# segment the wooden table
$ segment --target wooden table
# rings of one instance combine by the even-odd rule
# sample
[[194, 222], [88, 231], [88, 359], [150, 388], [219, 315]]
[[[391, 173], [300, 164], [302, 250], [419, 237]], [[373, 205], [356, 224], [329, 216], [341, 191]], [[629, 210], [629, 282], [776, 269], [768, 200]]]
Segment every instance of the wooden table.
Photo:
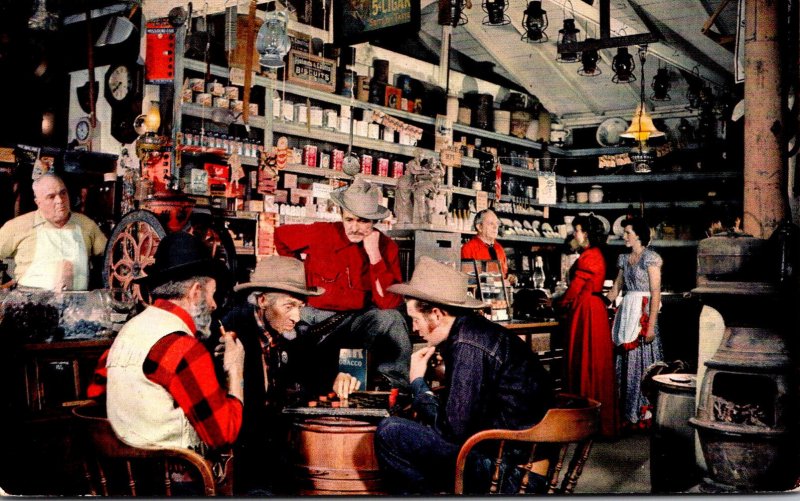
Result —
[[563, 346], [561, 341], [560, 328], [560, 323], [556, 321], [542, 321], [538, 322], [524, 321], [497, 322], [516, 334], [535, 352], [539, 355], [539, 359], [549, 371], [553, 379], [556, 391], [562, 391], [565, 367]]

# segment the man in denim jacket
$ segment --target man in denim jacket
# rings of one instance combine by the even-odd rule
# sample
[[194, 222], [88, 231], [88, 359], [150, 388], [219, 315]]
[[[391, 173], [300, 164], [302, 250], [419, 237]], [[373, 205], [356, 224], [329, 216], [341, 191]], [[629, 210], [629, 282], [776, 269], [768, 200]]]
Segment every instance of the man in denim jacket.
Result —
[[[376, 454], [390, 492], [394, 494], [452, 492], [456, 457], [464, 441], [474, 433], [491, 428], [523, 429], [539, 422], [553, 401], [552, 380], [533, 352], [516, 336], [475, 312], [487, 305], [468, 296], [467, 275], [427, 257], [421, 257], [409, 283], [392, 285], [388, 290], [404, 296], [414, 329], [429, 345], [412, 355], [410, 369], [413, 405], [418, 421], [397, 417], [386, 418], [379, 424], [375, 438]], [[424, 379], [428, 363], [438, 345], [445, 367], [444, 391], [435, 396]], [[489, 481], [486, 457], [478, 451], [468, 462], [470, 480]], [[518, 472], [503, 468], [510, 478], [505, 482], [518, 483]]]

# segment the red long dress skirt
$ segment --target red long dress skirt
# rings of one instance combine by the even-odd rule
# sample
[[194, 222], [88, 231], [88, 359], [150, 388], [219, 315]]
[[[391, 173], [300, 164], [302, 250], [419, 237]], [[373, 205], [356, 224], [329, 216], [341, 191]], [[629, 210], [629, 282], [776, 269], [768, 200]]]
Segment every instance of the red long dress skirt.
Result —
[[590, 247], [583, 252], [572, 268], [570, 285], [561, 302], [570, 308], [567, 351], [568, 359], [566, 387], [570, 392], [592, 398], [602, 403], [601, 412], [601, 432], [603, 436], [612, 437], [617, 435], [619, 430], [619, 414], [617, 402], [613, 347], [607, 310], [605, 303], [599, 295], [602, 291], [606, 269], [604, 257], [599, 249]]

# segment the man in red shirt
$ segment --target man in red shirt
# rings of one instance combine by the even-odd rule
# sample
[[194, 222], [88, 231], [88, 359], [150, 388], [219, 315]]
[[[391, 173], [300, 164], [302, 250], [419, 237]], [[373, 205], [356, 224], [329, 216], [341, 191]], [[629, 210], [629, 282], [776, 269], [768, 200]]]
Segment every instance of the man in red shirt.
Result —
[[[388, 287], [402, 281], [398, 246], [393, 240], [374, 228], [374, 224], [389, 216], [390, 211], [379, 204], [381, 197], [381, 189], [357, 177], [349, 188], [332, 192], [331, 198], [342, 210], [342, 223], [319, 222], [308, 225], [299, 224], [279, 226], [274, 233], [278, 254], [300, 258], [304, 255], [307, 286], [325, 288], [323, 295], [310, 297], [302, 312], [298, 330], [301, 336], [310, 336], [314, 344], [310, 354], [319, 372], [320, 390], [325, 390], [338, 371], [338, 352], [341, 347], [363, 347], [368, 349], [370, 357], [383, 379], [378, 385], [407, 389], [411, 347], [406, 320], [397, 308], [403, 305], [402, 297], [387, 291]], [[341, 397], [356, 389], [356, 381], [340, 373], [334, 386]]]
[[500, 222], [496, 214], [490, 209], [484, 209], [476, 214], [474, 221], [474, 227], [477, 234], [461, 247], [461, 259], [488, 260], [498, 260], [502, 269], [503, 276], [507, 278], [511, 284], [516, 283], [516, 278], [512, 275], [508, 276], [508, 267], [506, 255], [502, 246], [496, 241], [499, 231]]
[[116, 434], [125, 442], [137, 447], [158, 446], [190, 448], [204, 454], [209, 449], [229, 447], [235, 442], [241, 428], [243, 404], [243, 371], [244, 349], [233, 333], [226, 334], [223, 367], [227, 377], [227, 389], [222, 387], [216, 376], [212, 356], [201, 341], [210, 335], [211, 314], [216, 307], [214, 295], [218, 281], [225, 278], [226, 271], [221, 263], [211, 259], [207, 249], [200, 240], [184, 232], [176, 232], [162, 239], [155, 254], [155, 263], [146, 268], [146, 283], [155, 302], [124, 325], [104, 358], [91, 391], [95, 398], [101, 392], [103, 367], [107, 374], [106, 389], [106, 406], [109, 420]]

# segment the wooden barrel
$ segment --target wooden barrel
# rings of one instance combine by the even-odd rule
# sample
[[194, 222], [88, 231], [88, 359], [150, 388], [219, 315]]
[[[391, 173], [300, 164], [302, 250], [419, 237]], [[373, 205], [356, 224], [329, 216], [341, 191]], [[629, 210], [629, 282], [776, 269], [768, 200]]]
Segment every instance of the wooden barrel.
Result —
[[374, 448], [375, 425], [367, 422], [337, 417], [321, 417], [293, 423], [293, 435], [294, 449], [297, 453], [296, 472], [300, 495], [359, 495], [384, 494], [381, 484], [381, 477]]

